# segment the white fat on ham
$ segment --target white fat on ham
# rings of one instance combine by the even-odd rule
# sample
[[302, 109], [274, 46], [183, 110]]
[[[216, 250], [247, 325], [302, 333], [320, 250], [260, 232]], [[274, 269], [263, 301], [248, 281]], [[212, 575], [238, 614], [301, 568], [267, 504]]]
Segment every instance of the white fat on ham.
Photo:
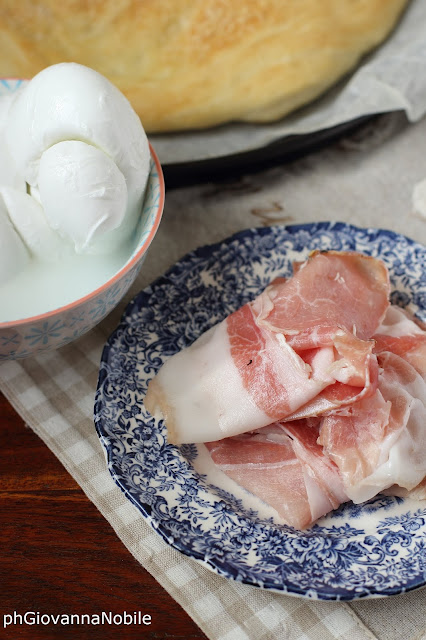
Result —
[[389, 352], [382, 352], [379, 356], [380, 373], [378, 387], [373, 397], [356, 403], [346, 409], [345, 415], [332, 415], [324, 417], [321, 422], [319, 444], [323, 445], [325, 453], [336, 463], [341, 474], [347, 494], [353, 502], [360, 503], [395, 485], [409, 492], [422, 482], [426, 474], [426, 382], [411, 364], [396, 354]]
[[298, 265], [292, 279], [276, 281], [254, 300], [232, 314], [188, 347], [166, 361], [155, 378], [150, 382], [144, 404], [150, 413], [165, 420], [169, 441], [177, 444], [212, 441], [261, 428], [279, 420], [292, 419], [303, 406], [309, 416], [311, 403], [325, 411], [341, 406], [374, 392], [377, 375], [377, 361], [369, 339], [383, 320], [388, 306], [389, 284], [387, 271], [382, 261], [353, 252], [331, 252], [324, 253], [314, 252], [303, 265]]
[[376, 353], [388, 351], [400, 356], [410, 363], [426, 379], [426, 332], [422, 327], [421, 323], [416, 321], [403, 309], [392, 304], [388, 310], [384, 319], [374, 335]]
[[383, 493], [387, 495], [396, 496], [417, 500], [426, 500], [426, 476], [417, 486], [410, 490], [404, 489], [396, 485], [391, 486], [389, 489], [383, 491]]
[[[189, 348], [184, 349], [169, 360], [150, 384], [144, 404], [154, 416], [161, 406], [159, 417], [164, 417], [167, 425], [169, 442], [182, 444], [217, 440], [260, 428], [271, 423], [271, 417], [253, 401], [253, 397], [247, 389], [232, 357], [228, 331], [226, 322], [222, 322], [208, 331]], [[263, 365], [271, 374], [276, 382], [281, 384], [290, 400], [286, 412], [290, 413], [302, 405], [333, 381], [329, 373], [334, 357], [333, 348], [326, 348], [317, 354], [309, 366], [287, 344], [284, 336], [276, 333], [264, 332], [265, 347], [263, 356]], [[161, 396], [167, 388], [167, 398]], [[265, 395], [270, 390], [266, 386]]]
[[162, 367], [156, 377], [150, 382], [144, 405], [155, 416], [164, 419], [167, 425], [169, 442], [203, 442], [231, 436], [246, 430], [251, 430], [269, 422], [268, 416], [253, 402], [244, 386], [235, 366], [230, 352], [228, 336], [225, 323], [221, 323], [203, 334], [192, 346], [177, 353]]
[[392, 337], [398, 337], [418, 335], [424, 335], [424, 331], [419, 323], [416, 323], [413, 317], [404, 309], [396, 305], [390, 305], [387, 310], [384, 319], [376, 331], [376, 334], [381, 335], [386, 335]]

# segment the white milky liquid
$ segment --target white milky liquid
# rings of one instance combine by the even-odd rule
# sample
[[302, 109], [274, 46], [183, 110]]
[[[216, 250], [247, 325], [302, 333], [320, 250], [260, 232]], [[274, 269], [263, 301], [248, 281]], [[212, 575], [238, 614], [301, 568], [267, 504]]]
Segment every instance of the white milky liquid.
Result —
[[109, 280], [124, 265], [131, 254], [131, 248], [127, 246], [109, 255], [74, 255], [56, 263], [45, 263], [35, 260], [31, 261], [25, 269], [14, 277], [0, 286], [0, 322], [7, 322], [27, 318], [50, 311], [71, 303], [95, 290]]

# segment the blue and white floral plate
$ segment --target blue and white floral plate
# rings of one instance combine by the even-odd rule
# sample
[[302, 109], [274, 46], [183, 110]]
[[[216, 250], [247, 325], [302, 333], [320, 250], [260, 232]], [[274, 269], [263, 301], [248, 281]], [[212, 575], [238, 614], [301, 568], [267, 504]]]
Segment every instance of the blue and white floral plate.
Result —
[[148, 522], [168, 544], [225, 577], [283, 593], [328, 600], [343, 600], [393, 595], [426, 585], [426, 503], [380, 496], [362, 505], [346, 504], [304, 532], [277, 523], [263, 506], [234, 484], [228, 484], [203, 467], [205, 446], [186, 445], [179, 448], [166, 442], [164, 422], [154, 420], [142, 406], [147, 384], [167, 358], [191, 343], [204, 331], [256, 295], [274, 276], [291, 274], [291, 261], [304, 259], [312, 249], [356, 250], [381, 257], [390, 269], [394, 303], [408, 307], [426, 322], [426, 247], [391, 231], [358, 228], [342, 223], [325, 222], [284, 227], [280, 226], [243, 231], [220, 243], [204, 247], [187, 255], [129, 304], [120, 324], [105, 346], [101, 363], [95, 408], [95, 424], [106, 454], [110, 471], [115, 481]]

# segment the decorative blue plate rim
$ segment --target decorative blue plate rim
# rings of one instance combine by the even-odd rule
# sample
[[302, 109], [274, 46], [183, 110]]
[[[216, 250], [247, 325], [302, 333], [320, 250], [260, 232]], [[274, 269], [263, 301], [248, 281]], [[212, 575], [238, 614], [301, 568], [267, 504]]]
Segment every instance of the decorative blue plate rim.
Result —
[[325, 600], [345, 600], [390, 596], [426, 585], [426, 504], [394, 497], [379, 496], [361, 505], [345, 504], [304, 532], [274, 523], [269, 513], [256, 511], [245, 492], [235, 493], [225, 484], [212, 483], [211, 477], [198, 471], [197, 463], [202, 455], [200, 447], [187, 445], [178, 448], [167, 443], [163, 421], [155, 421], [142, 405], [147, 384], [167, 357], [191, 343], [204, 331], [253, 297], [275, 276], [291, 274], [291, 261], [305, 258], [312, 249], [356, 250], [382, 258], [390, 270], [393, 302], [409, 309], [426, 322], [426, 247], [391, 230], [356, 227], [342, 222], [318, 222], [286, 226], [275, 226], [243, 230], [220, 242], [202, 247], [186, 255], [129, 303], [118, 326], [107, 341], [102, 354], [94, 411], [95, 426], [105, 453], [109, 470], [115, 482], [154, 530], [171, 546], [222, 576], [276, 592]]

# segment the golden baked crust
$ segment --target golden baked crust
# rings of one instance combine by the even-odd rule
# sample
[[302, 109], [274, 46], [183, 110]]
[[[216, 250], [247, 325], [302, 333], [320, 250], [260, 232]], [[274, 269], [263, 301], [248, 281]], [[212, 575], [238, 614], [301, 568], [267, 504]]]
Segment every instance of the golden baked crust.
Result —
[[316, 97], [357, 64], [361, 56], [381, 42], [394, 26], [408, 0], [59, 0], [2, 0], [0, 7], [0, 76], [31, 77], [43, 68], [57, 62], [76, 61], [96, 69], [118, 86], [129, 99], [149, 132], [169, 131], [210, 126], [234, 120], [264, 122], [276, 119]]

